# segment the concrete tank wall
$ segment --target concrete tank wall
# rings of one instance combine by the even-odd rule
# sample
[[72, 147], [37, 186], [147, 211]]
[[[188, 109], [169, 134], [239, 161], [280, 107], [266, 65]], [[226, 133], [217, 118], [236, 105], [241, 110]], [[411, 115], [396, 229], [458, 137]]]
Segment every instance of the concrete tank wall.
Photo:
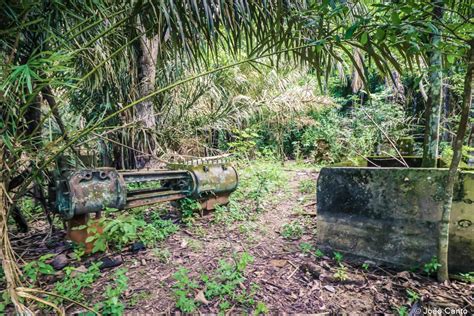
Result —
[[[318, 180], [317, 193], [318, 225], [318, 242], [333, 249], [354, 254], [380, 262], [405, 268], [412, 268], [428, 262], [437, 253], [438, 226], [442, 210], [444, 186], [447, 176], [447, 169], [409, 168], [387, 168], [331, 167], [322, 169]], [[465, 272], [474, 271], [474, 171], [465, 171], [460, 174], [455, 190], [450, 229], [449, 264], [451, 272]]]

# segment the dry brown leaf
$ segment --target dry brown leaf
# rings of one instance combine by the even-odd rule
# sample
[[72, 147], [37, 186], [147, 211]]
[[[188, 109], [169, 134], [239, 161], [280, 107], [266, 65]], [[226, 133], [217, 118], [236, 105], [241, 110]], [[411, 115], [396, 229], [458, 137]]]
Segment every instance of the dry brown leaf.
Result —
[[399, 278], [406, 279], [406, 280], [410, 280], [411, 278], [410, 273], [407, 271], [403, 271], [398, 273], [395, 275]]
[[74, 269], [74, 271], [72, 271], [71, 276], [72, 277], [74, 277], [80, 273], [84, 273], [87, 272], [87, 268], [83, 265], [80, 266]]
[[196, 294], [195, 299], [195, 301], [202, 303], [206, 305], [208, 305], [210, 303], [205, 297], [204, 292], [205, 291], [201, 290]]
[[271, 264], [275, 267], [280, 268], [284, 267], [287, 263], [287, 260], [281, 259], [273, 259], [272, 261], [271, 259]]

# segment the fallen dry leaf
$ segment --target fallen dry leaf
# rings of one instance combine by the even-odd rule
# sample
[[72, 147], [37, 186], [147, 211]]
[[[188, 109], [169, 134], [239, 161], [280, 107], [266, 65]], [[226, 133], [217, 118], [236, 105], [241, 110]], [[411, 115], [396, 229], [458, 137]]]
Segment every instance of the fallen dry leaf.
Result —
[[411, 279], [410, 274], [408, 271], [403, 271], [398, 273], [395, 275], [399, 278], [400, 278], [404, 279], [409, 280]]
[[83, 265], [80, 266], [74, 269], [74, 271], [72, 271], [71, 276], [71, 277], [75, 277], [76, 276], [80, 273], [84, 273], [87, 272], [87, 268]]
[[287, 264], [287, 260], [281, 259], [273, 259], [272, 261], [271, 259], [271, 264], [275, 267], [281, 268], [285, 266]]

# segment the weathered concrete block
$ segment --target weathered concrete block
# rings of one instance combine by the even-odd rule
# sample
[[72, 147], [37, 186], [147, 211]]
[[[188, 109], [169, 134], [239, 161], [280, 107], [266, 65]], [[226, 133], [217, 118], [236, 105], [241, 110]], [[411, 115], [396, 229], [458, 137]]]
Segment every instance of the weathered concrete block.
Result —
[[[403, 168], [386, 168], [333, 167], [322, 169], [318, 181], [317, 203], [318, 211], [318, 239], [320, 243], [340, 251], [347, 252], [381, 262], [405, 268], [417, 266], [428, 262], [437, 252], [438, 223], [441, 217], [444, 187], [447, 176], [447, 169]], [[474, 271], [474, 204], [474, 172], [462, 172], [456, 189], [452, 212], [449, 255], [451, 271]]]

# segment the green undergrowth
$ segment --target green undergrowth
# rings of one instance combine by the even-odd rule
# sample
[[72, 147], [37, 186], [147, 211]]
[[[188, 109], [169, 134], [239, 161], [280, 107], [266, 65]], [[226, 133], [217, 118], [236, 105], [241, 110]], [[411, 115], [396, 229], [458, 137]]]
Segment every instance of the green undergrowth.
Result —
[[181, 213], [181, 218], [182, 222], [186, 224], [188, 227], [192, 227], [202, 210], [202, 208], [199, 202], [195, 200], [188, 198], [184, 198], [186, 199], [179, 200], [178, 203], [179, 209]]
[[236, 255], [230, 260], [219, 260], [219, 267], [215, 270], [208, 273], [201, 273], [199, 277], [193, 277], [188, 269], [181, 267], [173, 276], [175, 282], [173, 286], [173, 294], [175, 298], [176, 308], [185, 313], [195, 313], [200, 306], [210, 304], [217, 304], [220, 313], [224, 313], [234, 306], [248, 311], [253, 310], [255, 314], [263, 313], [269, 311], [263, 303], [256, 301], [255, 296], [260, 287], [256, 284], [252, 283], [248, 286], [243, 285], [246, 279], [244, 275], [248, 265], [252, 263], [254, 258], [246, 252]]
[[153, 246], [162, 241], [177, 231], [179, 227], [170, 220], [161, 219], [158, 213], [151, 212], [147, 221], [143, 216], [136, 216], [128, 214], [122, 214], [114, 218], [102, 218], [99, 222], [103, 229], [103, 234], [98, 234], [96, 226], [89, 226], [88, 231], [93, 234], [85, 241], [95, 243], [92, 252], [106, 251], [109, 248], [114, 248], [120, 250], [127, 245], [136, 241], [141, 241], [147, 246]]
[[284, 172], [281, 165], [277, 160], [271, 159], [260, 159], [250, 162], [242, 162], [238, 168], [239, 182], [237, 190], [231, 195], [229, 204], [225, 206], [219, 206], [215, 209], [213, 223], [223, 223], [227, 225], [248, 220], [254, 220], [258, 214], [264, 212], [266, 203], [275, 202], [273, 194], [278, 191], [287, 189], [287, 177]]
[[303, 194], [312, 194], [316, 193], [316, 181], [313, 179], [304, 179], [299, 182], [298, 187], [299, 192]]
[[303, 225], [297, 221], [294, 221], [287, 223], [282, 226], [281, 234], [283, 238], [290, 240], [297, 240], [301, 238], [305, 231], [305, 229]]
[[[81, 266], [77, 267], [70, 266], [65, 267], [63, 271], [54, 282], [50, 291], [53, 295], [45, 295], [44, 300], [59, 307], [69, 306], [70, 304], [81, 303], [87, 306], [91, 307], [91, 301], [87, 294], [95, 285], [96, 281], [101, 277], [100, 266], [101, 263], [93, 263], [88, 267]], [[128, 278], [125, 276], [127, 269], [118, 269], [114, 274], [110, 276], [110, 279], [101, 295], [94, 297], [98, 298], [97, 303], [93, 306], [93, 310], [103, 315], [122, 315], [125, 308], [125, 303], [121, 301], [121, 296], [128, 287]], [[46, 277], [52, 277], [57, 274], [51, 265], [47, 261], [54, 255], [45, 255], [36, 260], [30, 262], [22, 267], [23, 277], [23, 281], [31, 287], [41, 286]], [[53, 311], [51, 307], [41, 303], [40, 308], [44, 311]], [[8, 299], [0, 305], [1, 312], [5, 309]], [[85, 315], [95, 315], [95, 313], [89, 312]]]

